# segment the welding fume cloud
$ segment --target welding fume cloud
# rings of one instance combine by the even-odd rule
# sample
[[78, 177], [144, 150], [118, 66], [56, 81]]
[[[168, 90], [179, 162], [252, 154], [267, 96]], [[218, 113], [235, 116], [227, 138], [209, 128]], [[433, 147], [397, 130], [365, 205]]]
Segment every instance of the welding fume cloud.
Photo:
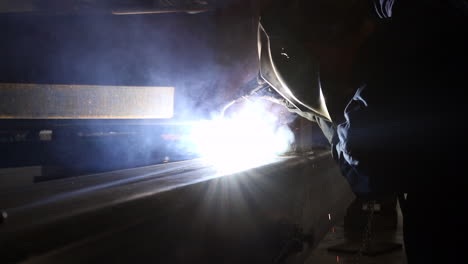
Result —
[[279, 154], [283, 154], [289, 150], [294, 141], [294, 134], [287, 124], [288, 120], [282, 119], [278, 106], [264, 100], [255, 99], [247, 99], [241, 104], [234, 106], [229, 114], [224, 115], [218, 114], [214, 116], [212, 120], [201, 121], [194, 126], [191, 135], [191, 141], [196, 152], [207, 162], [215, 166], [219, 173], [225, 174], [238, 172], [270, 163], [277, 159]]

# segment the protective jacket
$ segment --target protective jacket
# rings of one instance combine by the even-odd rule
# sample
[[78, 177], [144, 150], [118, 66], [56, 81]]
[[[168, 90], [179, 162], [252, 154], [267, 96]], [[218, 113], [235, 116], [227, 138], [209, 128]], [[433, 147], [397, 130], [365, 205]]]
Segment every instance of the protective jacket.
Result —
[[[373, 16], [380, 21], [376, 30], [361, 48], [353, 67], [354, 93], [343, 112], [343, 118], [332, 118], [327, 112], [327, 89], [329, 81], [320, 75], [320, 67], [310, 61], [308, 82], [309, 97], [290, 95], [307, 94], [304, 89], [293, 84], [302, 82], [297, 79], [288, 81], [286, 77], [270, 84], [278, 87], [290, 84], [285, 93], [301, 104], [305, 116], [318, 122], [330, 138], [335, 158], [356, 193], [369, 194], [392, 192], [434, 191], [454, 187], [461, 183], [461, 173], [465, 160], [463, 150], [466, 145], [463, 130], [463, 109], [467, 101], [465, 93], [467, 73], [467, 9], [466, 1], [442, 1], [436, 0], [416, 1], [371, 0]], [[303, 62], [295, 66], [289, 65], [288, 71], [309, 65]], [[281, 74], [281, 67], [272, 67]], [[273, 79], [264, 74], [267, 81]]]

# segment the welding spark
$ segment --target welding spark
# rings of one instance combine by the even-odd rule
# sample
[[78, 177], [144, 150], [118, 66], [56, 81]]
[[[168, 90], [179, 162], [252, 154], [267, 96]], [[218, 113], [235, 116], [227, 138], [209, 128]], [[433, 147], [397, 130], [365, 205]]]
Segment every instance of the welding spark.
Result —
[[193, 133], [193, 138], [199, 154], [209, 163], [215, 166], [219, 173], [226, 174], [238, 172], [270, 163], [278, 158], [278, 155], [287, 152], [294, 140], [294, 135], [287, 125], [280, 123], [278, 115], [269, 111], [264, 102], [260, 101], [247, 101], [239, 110], [229, 117], [218, 117], [209, 121], [204, 121], [195, 126]]

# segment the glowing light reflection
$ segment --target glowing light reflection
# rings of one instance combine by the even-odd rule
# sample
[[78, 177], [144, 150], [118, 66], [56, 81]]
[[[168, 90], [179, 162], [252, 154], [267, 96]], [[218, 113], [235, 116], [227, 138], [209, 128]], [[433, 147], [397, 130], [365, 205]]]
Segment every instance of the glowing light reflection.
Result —
[[237, 111], [227, 118], [217, 117], [212, 120], [201, 122], [195, 126], [192, 135], [198, 153], [209, 163], [215, 166], [218, 172], [222, 174], [228, 174], [238, 172], [270, 163], [277, 159], [279, 154], [287, 152], [294, 140], [294, 136], [289, 127], [285, 124], [280, 124], [278, 115], [269, 111], [264, 102], [260, 101], [248, 101]]

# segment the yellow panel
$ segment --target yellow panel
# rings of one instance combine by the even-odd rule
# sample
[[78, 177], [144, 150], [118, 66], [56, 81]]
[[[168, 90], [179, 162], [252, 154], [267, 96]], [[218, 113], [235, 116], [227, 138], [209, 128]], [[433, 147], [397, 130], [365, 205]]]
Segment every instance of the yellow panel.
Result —
[[0, 119], [156, 119], [169, 118], [173, 117], [175, 87], [127, 86], [70, 85], [24, 84], [0, 83]]

